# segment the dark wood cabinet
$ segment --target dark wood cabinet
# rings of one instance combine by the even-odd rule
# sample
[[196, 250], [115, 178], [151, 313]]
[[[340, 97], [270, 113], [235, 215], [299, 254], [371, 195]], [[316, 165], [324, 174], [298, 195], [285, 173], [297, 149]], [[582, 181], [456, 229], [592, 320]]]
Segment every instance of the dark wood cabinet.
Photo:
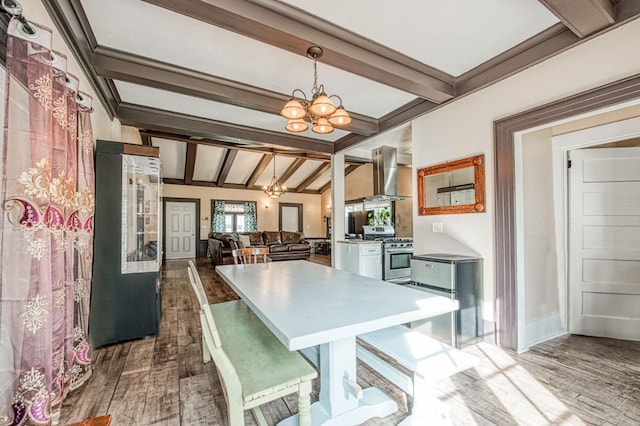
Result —
[[89, 326], [89, 333], [93, 346], [97, 347], [156, 334], [159, 330], [161, 310], [161, 286], [160, 277], [161, 255], [160, 172], [159, 152], [158, 148], [105, 141], [97, 141], [95, 166], [96, 178], [96, 193], [93, 272]]

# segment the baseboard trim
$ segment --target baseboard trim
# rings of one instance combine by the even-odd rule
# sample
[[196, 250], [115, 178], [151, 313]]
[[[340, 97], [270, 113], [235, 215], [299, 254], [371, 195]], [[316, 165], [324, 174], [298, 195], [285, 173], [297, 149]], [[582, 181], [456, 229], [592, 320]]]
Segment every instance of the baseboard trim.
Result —
[[566, 329], [563, 325], [559, 313], [556, 313], [535, 321], [533, 321], [525, 324], [525, 344], [526, 348], [530, 347], [551, 339], [558, 337], [567, 333]]

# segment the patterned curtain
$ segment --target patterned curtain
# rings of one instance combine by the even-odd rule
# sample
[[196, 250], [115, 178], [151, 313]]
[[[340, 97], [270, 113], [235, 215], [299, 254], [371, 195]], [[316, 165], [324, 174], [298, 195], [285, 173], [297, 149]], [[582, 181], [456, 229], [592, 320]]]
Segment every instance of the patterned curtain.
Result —
[[257, 231], [257, 221], [256, 206], [256, 202], [244, 202], [244, 224], [246, 232], [252, 232]]
[[225, 232], [226, 228], [225, 221], [225, 201], [214, 201], [214, 205], [212, 217], [212, 231], [217, 232]]
[[24, 35], [16, 18], [9, 23], [7, 40], [5, 121], [2, 144], [1, 183], [2, 213], [0, 217], [0, 425], [56, 424], [63, 401], [68, 392], [84, 383], [91, 375], [91, 349], [87, 339], [88, 310], [91, 280], [94, 190], [93, 140], [90, 118], [91, 98], [78, 91], [78, 79], [66, 73], [66, 57], [51, 50], [51, 30], [31, 23], [36, 29], [36, 36]]

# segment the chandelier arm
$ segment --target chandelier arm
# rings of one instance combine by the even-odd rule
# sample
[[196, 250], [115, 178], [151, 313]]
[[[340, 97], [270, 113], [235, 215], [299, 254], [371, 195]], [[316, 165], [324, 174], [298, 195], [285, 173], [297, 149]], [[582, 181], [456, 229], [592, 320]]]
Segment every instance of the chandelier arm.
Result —
[[341, 97], [337, 95], [332, 95], [328, 96], [330, 99], [332, 98], [336, 98], [340, 101], [339, 102], [338, 108], [343, 107], [343, 105]]
[[[293, 90], [291, 97], [297, 99], [298, 99], [301, 101], [308, 102], [308, 99], [304, 91], [296, 88], [296, 89]], [[302, 95], [301, 98], [296, 98], [295, 93], [298, 92]]]

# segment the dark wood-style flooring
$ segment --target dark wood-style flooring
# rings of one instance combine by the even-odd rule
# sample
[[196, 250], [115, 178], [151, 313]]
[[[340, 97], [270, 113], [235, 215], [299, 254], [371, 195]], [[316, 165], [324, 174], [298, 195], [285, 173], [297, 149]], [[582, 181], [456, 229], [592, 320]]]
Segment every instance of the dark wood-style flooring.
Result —
[[[450, 408], [453, 424], [486, 425], [640, 425], [640, 343], [578, 336], [565, 336], [539, 345], [520, 356], [483, 342], [464, 350], [481, 358], [479, 366], [442, 381], [438, 385], [438, 397]], [[94, 352], [95, 369], [92, 377], [86, 385], [70, 394], [64, 403], [60, 425], [110, 413], [113, 426], [146, 425], [227, 425], [224, 397], [214, 366], [202, 363], [201, 340], [197, 301], [188, 284], [185, 261], [168, 261], [162, 272], [163, 288], [163, 314], [159, 336], [113, 345]], [[358, 363], [358, 380], [363, 387], [375, 385], [397, 400], [400, 411], [386, 418], [369, 420], [365, 425], [394, 425], [406, 417], [408, 397], [367, 367]], [[197, 263], [210, 303], [237, 299], [237, 295], [219, 279], [207, 259], [199, 259]], [[297, 411], [296, 398], [287, 397], [262, 407], [269, 423], [273, 424]], [[250, 412], [245, 412], [246, 425], [256, 425], [255, 420]], [[317, 400], [319, 391], [317, 382], [311, 400]], [[326, 263], [326, 259], [314, 256], [315, 261]]]

